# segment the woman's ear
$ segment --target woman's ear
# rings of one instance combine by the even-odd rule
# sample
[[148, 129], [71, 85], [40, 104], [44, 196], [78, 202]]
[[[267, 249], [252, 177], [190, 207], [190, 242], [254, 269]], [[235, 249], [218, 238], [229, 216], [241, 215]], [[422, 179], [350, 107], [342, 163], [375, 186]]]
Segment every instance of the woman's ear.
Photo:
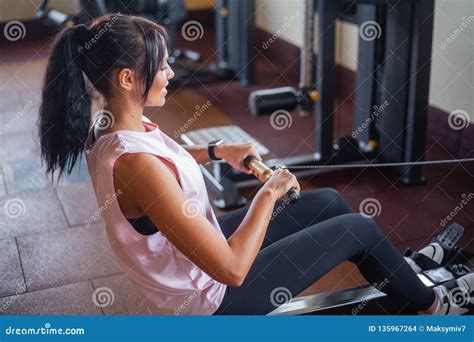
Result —
[[117, 74], [118, 84], [120, 88], [125, 90], [130, 91], [134, 89], [135, 79], [135, 75], [134, 71], [128, 68], [124, 68], [119, 70]]

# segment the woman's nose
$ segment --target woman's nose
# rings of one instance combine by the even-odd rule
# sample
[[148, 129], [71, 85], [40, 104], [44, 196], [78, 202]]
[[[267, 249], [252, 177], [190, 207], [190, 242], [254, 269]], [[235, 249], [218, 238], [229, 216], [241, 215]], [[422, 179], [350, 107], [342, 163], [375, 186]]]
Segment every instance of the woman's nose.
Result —
[[169, 69], [168, 80], [172, 79], [172, 77], [173, 79], [175, 75], [174, 71], [170, 68]]

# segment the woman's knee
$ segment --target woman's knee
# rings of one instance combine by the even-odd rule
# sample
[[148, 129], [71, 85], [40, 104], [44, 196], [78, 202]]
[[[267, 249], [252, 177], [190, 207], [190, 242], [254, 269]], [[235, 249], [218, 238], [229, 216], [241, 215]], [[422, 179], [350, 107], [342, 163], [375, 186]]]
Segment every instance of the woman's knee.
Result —
[[319, 201], [338, 208], [344, 211], [351, 212], [349, 205], [347, 203], [341, 194], [336, 190], [332, 188], [323, 188], [310, 192], [310, 196], [313, 196], [315, 200]]
[[347, 229], [356, 237], [365, 244], [374, 242], [377, 243], [382, 239], [387, 238], [383, 232], [375, 221], [371, 218], [359, 213], [354, 213], [352, 214], [348, 214], [346, 230]]

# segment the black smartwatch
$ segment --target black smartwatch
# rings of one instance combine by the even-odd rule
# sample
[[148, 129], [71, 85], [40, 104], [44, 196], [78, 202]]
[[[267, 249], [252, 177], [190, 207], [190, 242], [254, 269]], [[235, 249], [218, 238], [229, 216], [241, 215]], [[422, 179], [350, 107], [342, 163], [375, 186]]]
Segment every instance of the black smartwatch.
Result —
[[224, 143], [222, 139], [218, 139], [220, 140], [215, 140], [208, 143], [208, 154], [211, 160], [216, 161], [222, 160], [222, 158], [217, 158], [214, 152], [215, 152], [215, 147], [223, 144]]

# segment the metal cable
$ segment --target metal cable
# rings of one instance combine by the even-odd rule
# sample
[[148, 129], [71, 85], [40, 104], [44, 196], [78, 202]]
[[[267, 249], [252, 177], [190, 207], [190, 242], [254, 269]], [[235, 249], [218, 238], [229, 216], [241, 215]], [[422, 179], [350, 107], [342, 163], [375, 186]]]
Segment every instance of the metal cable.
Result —
[[465, 159], [438, 160], [428, 161], [403, 162], [395, 163], [381, 163], [359, 164], [350, 164], [318, 165], [296, 166], [287, 166], [283, 165], [279, 167], [290, 170], [316, 169], [340, 169], [363, 168], [373, 168], [392, 167], [415, 166], [437, 165], [446, 164], [463, 163], [474, 162], [474, 158], [469, 158]]

